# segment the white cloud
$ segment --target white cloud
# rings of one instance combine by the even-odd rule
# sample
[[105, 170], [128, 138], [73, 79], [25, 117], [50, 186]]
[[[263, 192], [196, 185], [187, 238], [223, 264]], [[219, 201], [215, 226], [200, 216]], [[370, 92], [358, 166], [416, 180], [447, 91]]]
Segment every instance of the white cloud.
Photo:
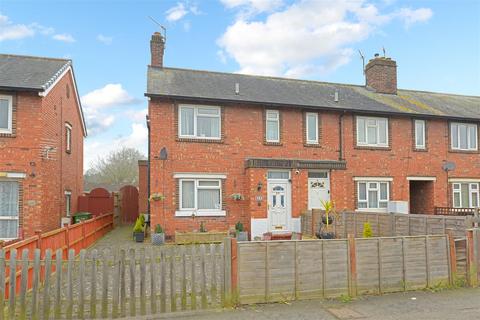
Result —
[[412, 24], [420, 22], [425, 22], [429, 20], [433, 15], [433, 13], [431, 9], [427, 8], [421, 8], [414, 10], [410, 8], [403, 8], [398, 11], [397, 16], [400, 18], [404, 20], [405, 26], [405, 27], [409, 28]]
[[34, 36], [35, 34], [35, 30], [32, 26], [28, 26], [23, 24], [15, 24], [11, 22], [7, 16], [0, 14], [0, 41], [9, 40], [16, 40]]
[[112, 43], [113, 39], [112, 37], [109, 37], [102, 34], [98, 34], [96, 38], [97, 40], [98, 41], [106, 45], [110, 45]]
[[55, 40], [70, 43], [72, 43], [76, 41], [73, 37], [72, 35], [65, 33], [61, 34], [56, 34], [51, 37]]
[[133, 97], [123, 88], [121, 84], [108, 84], [103, 87], [90, 92], [81, 97], [82, 104], [84, 111], [89, 133], [92, 136], [105, 131], [113, 125], [115, 121], [115, 116], [108, 112], [110, 108], [125, 105], [131, 105], [142, 101]]
[[283, 0], [220, 0], [227, 8], [236, 8], [240, 7], [249, 12], [255, 13], [265, 12], [269, 12], [282, 6], [283, 4]]
[[111, 140], [107, 139], [103, 140], [94, 139], [87, 138], [85, 143], [84, 152], [85, 157], [84, 166], [85, 171], [89, 169], [94, 161], [100, 157], [104, 157], [112, 151], [124, 147], [131, 147], [137, 149], [144, 154], [147, 154], [148, 130], [144, 123], [132, 123], [129, 135]]
[[[388, 13], [381, 13], [376, 6], [363, 0], [355, 1], [348, 0], [326, 1], [305, 0], [284, 7], [280, 2], [274, 6], [269, 2], [250, 0], [221, 0], [227, 7], [259, 12], [269, 10], [275, 10], [275, 12], [259, 16], [238, 15], [236, 20], [226, 30], [217, 42], [221, 49], [218, 55], [222, 61], [226, 54], [240, 65], [240, 72], [245, 73], [272, 75], [286, 75], [294, 77], [323, 74], [331, 72], [350, 61], [351, 55], [355, 52], [354, 48], [355, 44], [366, 39], [375, 32], [378, 32], [381, 26], [397, 18], [409, 23], [428, 20], [428, 15], [425, 10], [432, 11], [428, 9], [421, 9]], [[267, 6], [266, 2], [273, 7]]]
[[[175, 22], [180, 20], [186, 16], [190, 13], [194, 15], [198, 15], [201, 13], [197, 6], [188, 4], [188, 2], [178, 2], [175, 6], [167, 10], [165, 14], [166, 14], [166, 20], [170, 22]], [[184, 28], [187, 32], [190, 28], [189, 22], [187, 27], [184, 23]]]
[[177, 5], [173, 7], [166, 11], [166, 17], [167, 21], [175, 21], [179, 20], [185, 16], [188, 12], [185, 6], [185, 4], [181, 3], [177, 3]]
[[139, 110], [134, 109], [128, 110], [125, 113], [130, 119], [137, 123], [141, 123], [145, 122], [146, 118], [146, 116], [148, 113], [148, 109], [146, 108]]

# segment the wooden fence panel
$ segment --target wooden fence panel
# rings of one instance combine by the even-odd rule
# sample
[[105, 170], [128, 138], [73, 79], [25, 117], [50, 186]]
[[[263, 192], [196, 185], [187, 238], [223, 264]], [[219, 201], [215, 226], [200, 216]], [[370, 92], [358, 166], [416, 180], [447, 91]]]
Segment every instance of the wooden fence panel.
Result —
[[292, 300], [295, 295], [295, 245], [296, 241], [272, 241], [266, 243], [266, 257], [268, 268], [266, 268], [267, 274], [267, 301], [273, 301]]
[[385, 238], [380, 241], [380, 246], [378, 254], [381, 261], [379, 268], [381, 271], [381, 278], [379, 283], [380, 287], [379, 290], [382, 293], [404, 291], [404, 257], [403, 238], [394, 237], [396, 238]]
[[267, 263], [266, 258], [266, 250], [267, 246], [266, 242], [252, 242], [248, 243], [238, 243], [238, 293], [240, 303], [248, 304], [249, 303], [259, 303], [266, 302], [266, 298], [267, 294], [266, 289], [267, 285], [266, 284], [267, 279], [266, 274]]
[[379, 241], [374, 238], [369, 238], [367, 239], [357, 239], [355, 244], [356, 250], [357, 276], [357, 291], [359, 294], [366, 293], [380, 293], [379, 287], [380, 279], [380, 275], [379, 268], [380, 264], [379, 255]]
[[297, 241], [297, 264], [298, 268], [297, 273], [298, 280], [297, 285], [297, 297], [302, 298], [314, 298], [323, 297], [324, 268], [323, 267], [323, 242], [318, 240], [314, 240], [310, 241]]
[[348, 240], [330, 240], [328, 241], [324, 240], [324, 266], [325, 270], [324, 293], [325, 297], [334, 297], [343, 294], [347, 295], [349, 291], [348, 276], [349, 271], [348, 266]]

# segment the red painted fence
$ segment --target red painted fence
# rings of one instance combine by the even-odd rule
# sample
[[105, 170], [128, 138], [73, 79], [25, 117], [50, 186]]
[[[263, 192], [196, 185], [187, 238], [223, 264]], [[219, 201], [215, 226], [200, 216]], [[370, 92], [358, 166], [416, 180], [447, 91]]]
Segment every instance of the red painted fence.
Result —
[[[34, 249], [40, 249], [41, 259], [44, 259], [46, 250], [49, 249], [52, 251], [52, 260], [56, 259], [56, 250], [61, 249], [63, 259], [67, 259], [68, 251], [73, 248], [77, 255], [81, 249], [88, 248], [107, 233], [113, 229], [113, 213], [108, 213], [82, 222], [41, 234], [40, 233], [30, 238], [14, 243], [3, 248], [5, 253], [5, 260], [7, 264], [5, 277], [6, 297], [8, 297], [8, 287], [11, 280], [9, 261], [12, 249], [17, 249], [17, 259], [21, 259], [23, 250], [28, 249], [29, 256], [29, 260], [34, 260]], [[16, 286], [16, 293], [20, 288], [20, 265], [17, 263], [15, 276]], [[28, 268], [28, 287], [30, 290], [33, 280], [33, 265]], [[41, 280], [44, 278], [44, 268], [42, 267], [40, 272]]]

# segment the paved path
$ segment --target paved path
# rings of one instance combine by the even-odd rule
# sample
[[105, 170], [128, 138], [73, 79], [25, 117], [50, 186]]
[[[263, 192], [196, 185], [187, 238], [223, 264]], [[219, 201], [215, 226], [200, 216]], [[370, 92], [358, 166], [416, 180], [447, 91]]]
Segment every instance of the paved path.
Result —
[[[284, 319], [301, 320], [305, 319], [342, 320], [366, 319], [373, 320], [423, 320], [480, 319], [480, 288], [466, 289], [446, 290], [438, 293], [426, 292], [412, 292], [363, 297], [353, 301], [345, 303], [334, 300], [319, 300], [299, 301], [286, 304], [270, 304], [247, 306], [231, 311], [221, 311], [198, 314], [185, 314], [176, 316], [175, 319], [215, 320], [220, 319], [239, 320], [252, 319], [265, 320]], [[160, 319], [165, 317], [158, 317], [150, 316], [149, 319]]]

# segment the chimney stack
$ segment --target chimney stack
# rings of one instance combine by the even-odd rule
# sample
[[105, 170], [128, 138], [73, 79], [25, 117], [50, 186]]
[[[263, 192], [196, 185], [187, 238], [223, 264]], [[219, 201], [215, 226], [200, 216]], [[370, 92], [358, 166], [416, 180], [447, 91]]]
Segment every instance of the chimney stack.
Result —
[[377, 93], [393, 94], [397, 94], [397, 67], [396, 62], [390, 58], [384, 57], [380, 57], [378, 53], [376, 53], [374, 58], [369, 61], [365, 68], [366, 86], [373, 89]]
[[163, 61], [165, 46], [165, 40], [161, 33], [160, 32], [156, 32], [152, 35], [150, 43], [151, 55], [151, 66], [155, 67], [159, 67], [162, 68], [163, 66]]

